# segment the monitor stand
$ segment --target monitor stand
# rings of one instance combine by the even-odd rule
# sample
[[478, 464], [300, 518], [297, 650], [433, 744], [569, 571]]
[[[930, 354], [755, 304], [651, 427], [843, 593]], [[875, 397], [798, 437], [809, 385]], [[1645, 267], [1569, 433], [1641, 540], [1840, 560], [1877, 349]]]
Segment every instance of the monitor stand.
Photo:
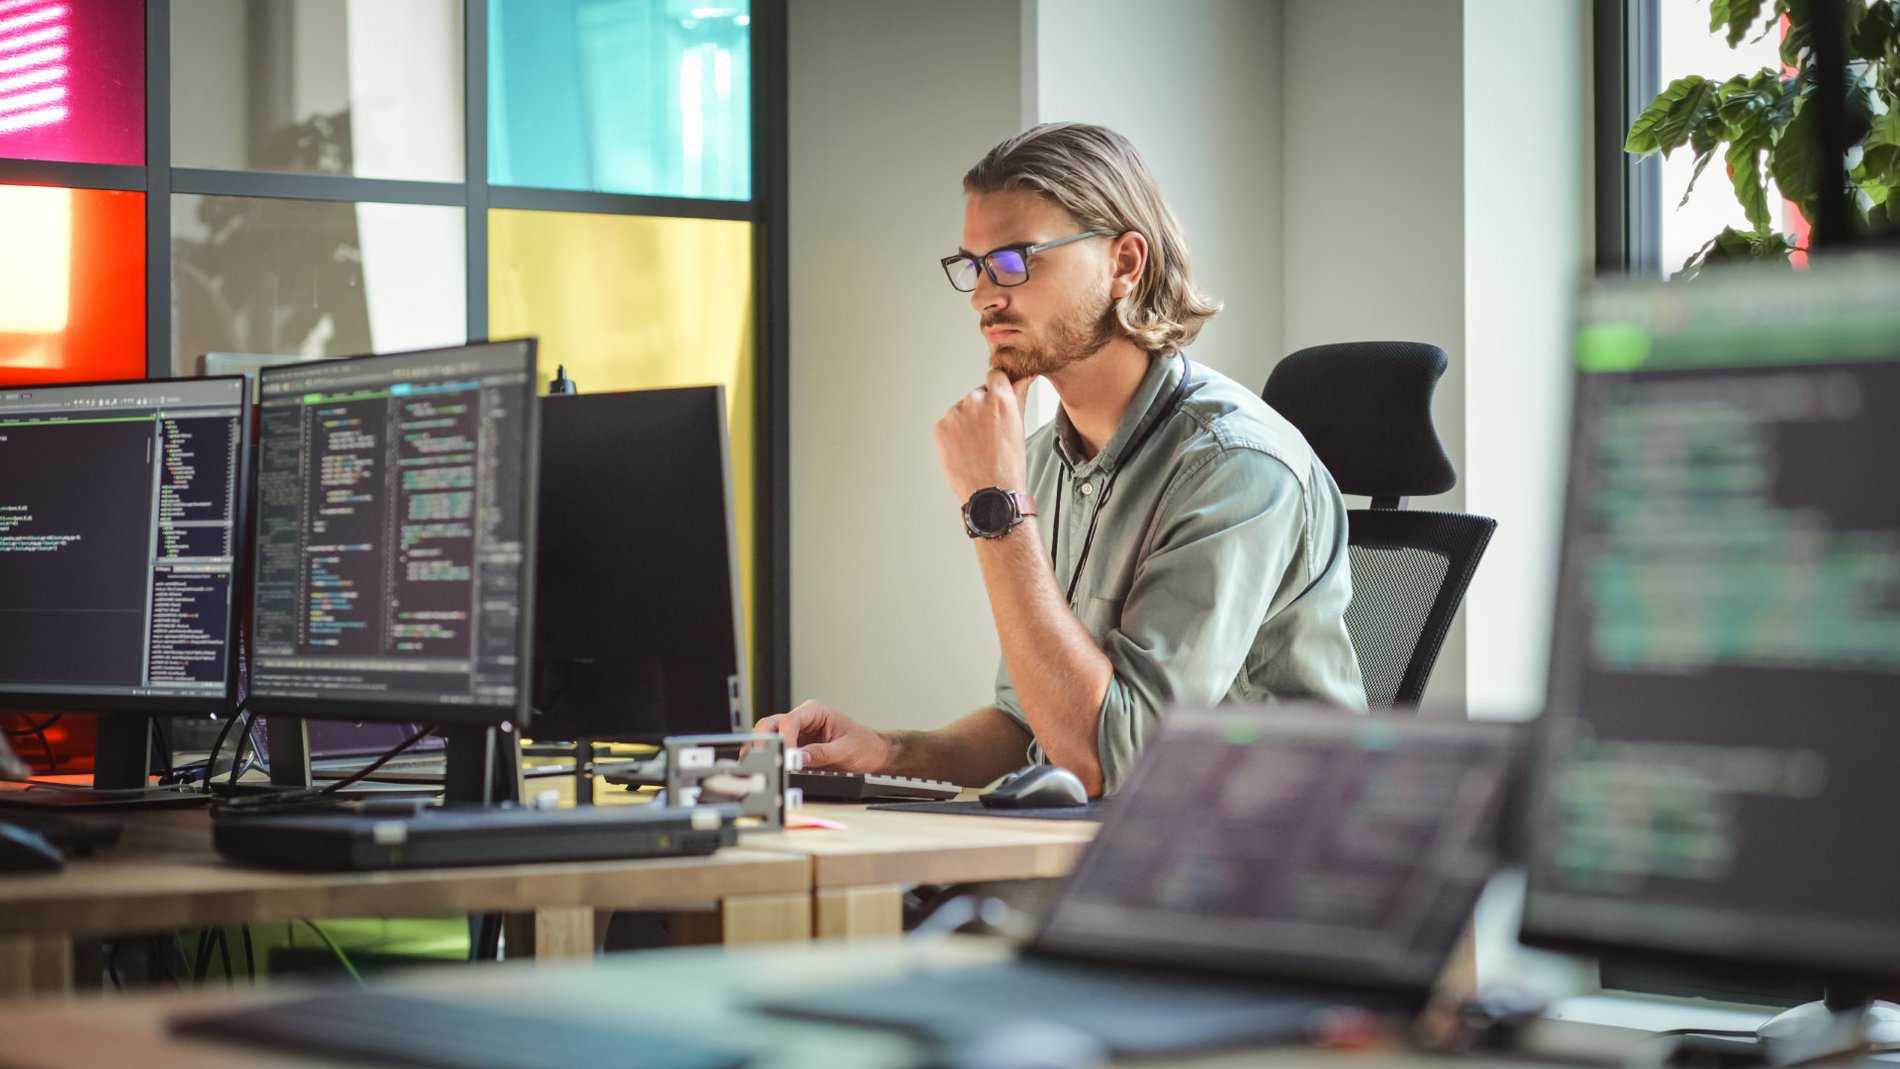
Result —
[[1673, 1050], [1660, 1061], [1665, 1066], [1772, 1066], [1799, 1065], [1850, 1056], [1859, 1056], [1900, 1043], [1900, 1006], [1873, 998], [1869, 989], [1861, 985], [1829, 984], [1825, 999], [1792, 1007], [1758, 1026], [1752, 1038], [1689, 1033], [1677, 1037]]
[[[511, 728], [482, 725], [444, 725], [435, 732], [444, 739], [444, 773], [440, 787], [447, 804], [484, 805], [519, 801], [524, 797], [518, 740]], [[275, 720], [266, 736], [271, 785], [274, 790], [311, 790], [315, 785], [310, 762], [307, 728], [302, 719], [286, 717]], [[340, 797], [387, 796], [398, 794], [435, 793], [434, 785], [379, 785], [363, 782], [337, 792]]]
[[204, 793], [184, 786], [151, 787], [149, 777], [152, 761], [153, 717], [108, 713], [98, 717], [93, 781], [90, 787], [48, 781], [8, 784], [0, 792], [0, 808], [108, 811], [153, 808], [178, 808], [205, 805], [209, 799]]
[[1763, 1040], [1775, 1043], [1821, 1042], [1830, 1037], [1848, 1045], [1845, 1050], [1864, 1045], [1884, 1047], [1900, 1044], [1900, 1005], [1874, 998], [1865, 987], [1829, 983], [1825, 999], [1792, 1007], [1758, 1026], [1757, 1035]]

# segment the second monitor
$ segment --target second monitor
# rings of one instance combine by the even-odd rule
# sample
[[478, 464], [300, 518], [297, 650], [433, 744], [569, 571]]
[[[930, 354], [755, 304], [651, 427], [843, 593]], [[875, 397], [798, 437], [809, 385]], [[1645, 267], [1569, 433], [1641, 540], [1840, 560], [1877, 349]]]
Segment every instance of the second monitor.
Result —
[[749, 709], [723, 387], [712, 386], [543, 398], [534, 686], [537, 719], [528, 732], [537, 739], [652, 742], [669, 735], [742, 731]]

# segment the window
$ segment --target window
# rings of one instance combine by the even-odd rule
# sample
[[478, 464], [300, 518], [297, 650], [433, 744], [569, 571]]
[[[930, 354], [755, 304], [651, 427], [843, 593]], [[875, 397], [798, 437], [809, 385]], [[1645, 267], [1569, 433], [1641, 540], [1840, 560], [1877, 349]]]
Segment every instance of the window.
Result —
[[324, 356], [436, 346], [496, 335], [542, 335], [545, 364], [563, 363], [588, 391], [723, 382], [726, 386], [755, 686], [761, 708], [789, 705], [784, 632], [783, 516], [784, 332], [783, 215], [784, 0], [0, 0], [0, 384], [201, 374], [206, 352]]

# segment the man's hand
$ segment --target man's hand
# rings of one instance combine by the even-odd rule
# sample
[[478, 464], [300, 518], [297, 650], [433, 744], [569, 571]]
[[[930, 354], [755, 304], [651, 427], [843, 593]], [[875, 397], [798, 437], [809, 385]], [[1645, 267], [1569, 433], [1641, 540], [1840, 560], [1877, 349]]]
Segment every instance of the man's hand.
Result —
[[807, 768], [877, 774], [885, 769], [892, 756], [889, 742], [879, 733], [861, 725], [821, 702], [807, 700], [790, 712], [762, 718], [754, 727], [755, 734], [780, 734], [787, 749], [798, 748], [805, 750]]
[[935, 439], [945, 478], [960, 505], [977, 490], [990, 487], [1014, 490], [1026, 489], [1026, 454], [1022, 407], [1032, 378], [1013, 384], [1002, 370], [992, 368], [985, 382], [959, 401], [935, 426]]
[[0, 735], [0, 779], [26, 779], [30, 774], [30, 768], [15, 755], [4, 735]]

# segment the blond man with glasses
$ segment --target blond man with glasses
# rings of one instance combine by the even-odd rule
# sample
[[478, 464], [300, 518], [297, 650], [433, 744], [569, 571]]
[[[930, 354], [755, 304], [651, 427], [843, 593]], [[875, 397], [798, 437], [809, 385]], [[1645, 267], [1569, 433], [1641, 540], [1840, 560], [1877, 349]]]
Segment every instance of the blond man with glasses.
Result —
[[[990, 353], [987, 379], [952, 407], [934, 429], [943, 471], [978, 559], [1002, 647], [995, 702], [935, 731], [875, 732], [816, 700], [757, 725], [805, 751], [810, 767], [985, 783], [1028, 762], [1049, 762], [1074, 771], [1094, 797], [1117, 789], [1168, 704], [1306, 699], [1363, 709], [1364, 686], [1342, 616], [1351, 597], [1344, 504], [1334, 483], [1298, 432], [1247, 388], [1190, 361], [1183, 351], [1220, 306], [1196, 291], [1181, 227], [1131, 143], [1111, 130], [1078, 122], [1040, 125], [995, 147], [963, 177], [967, 197], [961, 248], [940, 262], [953, 288], [968, 295]], [[1038, 376], [1047, 379], [1062, 403], [1057, 419], [1025, 439], [1022, 409], [1027, 389]]]

